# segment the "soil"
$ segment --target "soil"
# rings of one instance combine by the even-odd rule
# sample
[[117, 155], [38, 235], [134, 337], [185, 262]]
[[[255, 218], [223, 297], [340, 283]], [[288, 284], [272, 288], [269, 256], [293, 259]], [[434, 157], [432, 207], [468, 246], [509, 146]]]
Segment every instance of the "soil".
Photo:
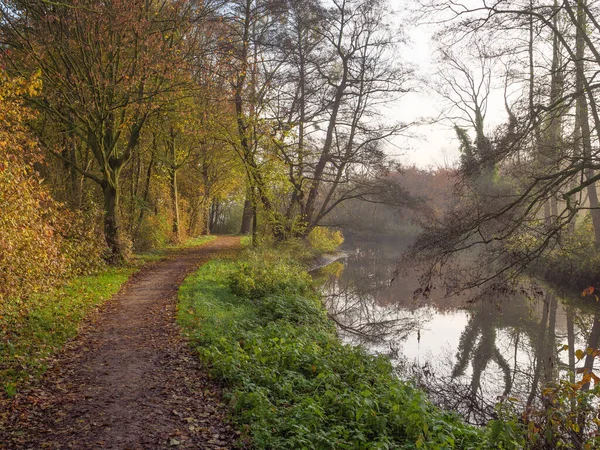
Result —
[[0, 409], [8, 409], [4, 423], [0, 423], [0, 449], [35, 449], [230, 449], [237, 436], [226, 422], [227, 409], [221, 400], [221, 387], [201, 368], [175, 321], [177, 289], [186, 276], [201, 264], [221, 253], [233, 251], [239, 247], [239, 238], [220, 237], [202, 246], [183, 250], [135, 275], [124, 288], [83, 325], [78, 337], [68, 344], [39, 382], [23, 391], [9, 401], [0, 402]]

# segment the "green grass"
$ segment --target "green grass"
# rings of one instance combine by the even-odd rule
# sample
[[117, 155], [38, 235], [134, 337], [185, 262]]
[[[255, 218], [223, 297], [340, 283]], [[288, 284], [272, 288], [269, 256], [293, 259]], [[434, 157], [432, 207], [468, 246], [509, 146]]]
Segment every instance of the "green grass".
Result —
[[63, 286], [48, 293], [34, 295], [25, 302], [16, 300], [0, 306], [0, 379], [4, 392], [10, 396], [15, 394], [17, 389], [23, 382], [37, 378], [46, 370], [49, 357], [64, 345], [66, 341], [76, 335], [81, 320], [98, 306], [115, 294], [136, 269], [132, 268], [109, 268], [98, 274], [75, 278]]
[[248, 248], [252, 246], [252, 236], [250, 235], [242, 235], [240, 238], [240, 244], [242, 247], [243, 248]]
[[29, 381], [39, 378], [47, 368], [49, 360], [66, 342], [77, 334], [81, 321], [99, 306], [114, 295], [129, 278], [145, 264], [163, 259], [178, 248], [202, 245], [215, 239], [215, 236], [204, 236], [190, 240], [179, 246], [174, 246], [138, 255], [125, 267], [109, 267], [94, 275], [74, 278], [54, 290], [41, 294], [37, 294], [26, 300], [14, 299], [0, 304], [0, 391], [10, 396], [14, 395], [20, 386]]
[[[200, 358], [226, 386], [226, 398], [232, 408], [234, 422], [242, 433], [240, 444], [259, 449], [467, 449], [484, 448], [484, 431], [464, 424], [455, 414], [440, 411], [429, 402], [424, 394], [411, 384], [397, 379], [387, 358], [371, 356], [361, 349], [341, 344], [316, 293], [294, 293], [289, 291], [290, 283], [286, 283], [283, 290], [263, 273], [272, 264], [284, 265], [286, 260], [266, 261], [268, 267], [257, 269], [254, 275], [248, 271], [248, 260], [237, 263], [226, 260], [211, 261], [186, 280], [180, 290], [178, 320], [194, 344]], [[256, 292], [269, 292], [265, 297], [253, 298], [234, 294], [232, 288], [241, 293], [251, 291], [238, 286], [245, 281]], [[297, 267], [291, 265], [290, 274], [297, 273]]]
[[211, 235], [201, 236], [195, 238], [191, 238], [182, 243], [175, 245], [169, 245], [164, 247], [143, 252], [134, 255], [131, 263], [134, 265], [142, 265], [146, 263], [160, 261], [178, 249], [196, 247], [207, 243], [217, 239], [217, 236]]
[[195, 238], [191, 238], [186, 241], [180, 245], [175, 248], [187, 248], [192, 247], [199, 246], [217, 239], [217, 236], [211, 235], [208, 235], [204, 236], [200, 236]]

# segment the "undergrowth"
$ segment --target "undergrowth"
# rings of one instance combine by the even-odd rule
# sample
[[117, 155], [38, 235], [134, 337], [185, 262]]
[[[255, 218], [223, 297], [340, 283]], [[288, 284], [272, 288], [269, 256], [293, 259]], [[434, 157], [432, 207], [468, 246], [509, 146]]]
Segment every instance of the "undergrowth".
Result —
[[240, 445], [261, 449], [445, 449], [510, 448], [508, 434], [494, 431], [494, 445], [485, 445], [486, 431], [464, 424], [455, 414], [439, 410], [428, 401], [425, 394], [412, 384], [397, 379], [387, 358], [370, 355], [360, 348], [342, 344], [326, 314], [319, 297], [307, 284], [305, 274], [286, 256], [278, 258], [276, 254], [251, 253], [242, 261], [215, 260], [205, 265], [187, 280], [180, 289], [178, 319], [191, 339], [201, 359], [227, 387], [226, 396], [232, 408], [234, 421], [242, 432]]
[[[600, 270], [600, 254], [596, 247], [592, 221], [590, 216], [585, 216], [577, 225], [573, 231], [562, 236], [559, 244], [530, 264], [531, 272], [557, 286], [572, 289], [579, 292], [590, 286], [598, 287], [598, 274]], [[529, 237], [533, 245], [538, 243]]]

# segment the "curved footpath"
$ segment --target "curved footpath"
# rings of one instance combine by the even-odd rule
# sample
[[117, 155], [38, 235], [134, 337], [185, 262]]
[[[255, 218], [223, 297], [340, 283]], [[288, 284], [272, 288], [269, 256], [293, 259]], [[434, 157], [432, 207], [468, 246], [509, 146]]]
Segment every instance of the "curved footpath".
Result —
[[28, 449], [116, 449], [122, 450], [155, 449], [230, 449], [236, 435], [223, 421], [227, 410], [220, 400], [220, 388], [200, 368], [175, 322], [177, 289], [187, 275], [200, 265], [221, 253], [239, 248], [239, 237], [220, 237], [199, 247], [181, 250], [168, 259], [155, 264], [135, 275], [83, 328], [77, 338], [68, 345], [39, 383], [15, 396], [8, 405], [0, 403], [0, 408], [9, 407], [6, 422], [0, 424], [0, 448], [13, 450]]

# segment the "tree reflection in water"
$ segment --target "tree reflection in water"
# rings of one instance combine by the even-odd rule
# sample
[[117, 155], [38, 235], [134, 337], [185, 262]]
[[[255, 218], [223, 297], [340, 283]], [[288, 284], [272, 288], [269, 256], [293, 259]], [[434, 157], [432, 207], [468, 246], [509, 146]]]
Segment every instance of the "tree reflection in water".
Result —
[[320, 271], [320, 276], [324, 284], [323, 292], [329, 316], [336, 324], [340, 332], [347, 339], [358, 345], [368, 344], [375, 345], [390, 342], [399, 342], [418, 329], [426, 319], [409, 312], [393, 304], [381, 305], [381, 294], [389, 285], [389, 280], [386, 285], [382, 280], [391, 279], [391, 272], [384, 266], [375, 266], [383, 269], [383, 273], [366, 273], [360, 267], [348, 276], [350, 271], [345, 271], [342, 278], [340, 269], [345, 267], [340, 263], [335, 263], [331, 267]]
[[[574, 373], [578, 367], [593, 368], [595, 355], [589, 354], [578, 362], [574, 349], [598, 348], [600, 338], [600, 311], [597, 306], [577, 300], [564, 301], [549, 289], [542, 297], [532, 299], [522, 294], [499, 300], [489, 293], [475, 303], [467, 303], [465, 299], [447, 298], [438, 293], [420, 303], [413, 300], [412, 294], [418, 285], [417, 274], [408, 274], [391, 285], [397, 256], [387, 249], [363, 248], [347, 258], [346, 263], [319, 275], [324, 283], [323, 290], [331, 317], [337, 323], [342, 337], [353, 344], [363, 344], [371, 351], [390, 355], [401, 377], [412, 376], [427, 391], [434, 402], [443, 408], [458, 411], [471, 423], [482, 424], [496, 416], [495, 407], [497, 401], [511, 397], [524, 409], [544, 407], [542, 390], [560, 376], [575, 381]], [[465, 317], [465, 327], [454, 336], [442, 335], [443, 331], [429, 325], [436, 315], [443, 316], [449, 321]], [[418, 346], [422, 335], [439, 345], [425, 354]], [[409, 361], [404, 355], [415, 351], [416, 341], [418, 358]], [[447, 340], [455, 343], [448, 352], [442, 344]], [[568, 351], [559, 352], [566, 343]]]

